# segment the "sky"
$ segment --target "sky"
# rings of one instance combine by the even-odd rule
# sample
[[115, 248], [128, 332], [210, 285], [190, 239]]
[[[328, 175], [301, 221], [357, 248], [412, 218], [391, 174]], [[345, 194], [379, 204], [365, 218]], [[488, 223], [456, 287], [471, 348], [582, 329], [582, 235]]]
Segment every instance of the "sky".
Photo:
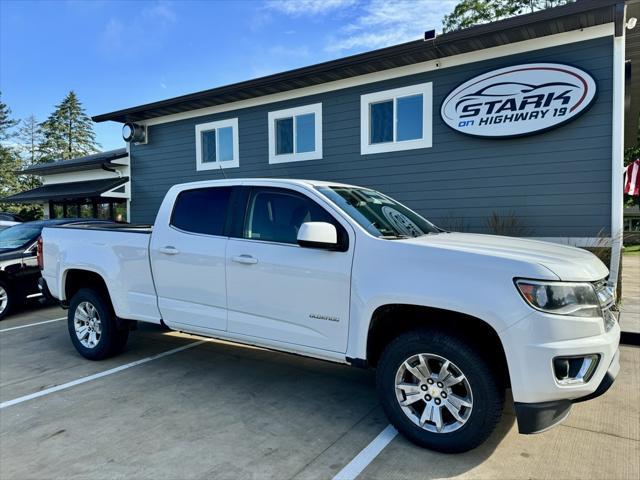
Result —
[[[425, 30], [442, 30], [442, 17], [453, 10], [456, 0], [184, 0], [180, 1], [150, 0], [76, 0], [54, 1], [0, 0], [0, 89], [3, 101], [9, 105], [15, 118], [25, 118], [33, 114], [40, 121], [45, 119], [70, 90], [74, 90], [91, 116], [262, 76], [420, 38]], [[113, 122], [95, 124], [97, 139], [103, 150], [122, 147], [121, 125]]]

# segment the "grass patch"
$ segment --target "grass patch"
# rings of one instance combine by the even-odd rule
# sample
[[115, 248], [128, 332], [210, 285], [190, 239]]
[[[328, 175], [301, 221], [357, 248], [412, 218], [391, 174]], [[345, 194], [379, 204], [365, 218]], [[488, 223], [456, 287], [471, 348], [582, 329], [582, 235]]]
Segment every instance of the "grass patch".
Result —
[[625, 255], [640, 255], [640, 245], [633, 245], [629, 246], [625, 246], [623, 253]]

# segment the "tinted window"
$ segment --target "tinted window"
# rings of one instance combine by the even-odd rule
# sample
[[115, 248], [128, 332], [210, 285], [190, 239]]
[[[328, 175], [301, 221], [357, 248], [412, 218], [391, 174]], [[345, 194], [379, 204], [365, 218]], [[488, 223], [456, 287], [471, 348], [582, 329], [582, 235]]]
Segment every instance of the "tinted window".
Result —
[[40, 234], [43, 227], [39, 225], [23, 224], [10, 227], [0, 232], [0, 249], [10, 249], [22, 247], [35, 240]]
[[339, 226], [333, 217], [321, 207], [309, 199], [295, 192], [282, 190], [268, 189], [254, 190], [249, 200], [249, 205], [245, 223], [244, 234], [246, 238], [293, 244], [297, 243], [297, 234], [302, 223], [311, 221], [332, 223], [338, 228]]
[[171, 219], [171, 225], [185, 231], [204, 234], [215, 235], [223, 235], [227, 209], [231, 192], [231, 187], [216, 187], [211, 188], [188, 190], [181, 192], [177, 197]]
[[408, 208], [392, 199], [376, 191], [367, 189], [335, 186], [337, 187], [319, 187], [318, 190], [326, 196], [370, 233], [375, 236], [382, 238], [410, 238], [439, 232], [438, 228]]

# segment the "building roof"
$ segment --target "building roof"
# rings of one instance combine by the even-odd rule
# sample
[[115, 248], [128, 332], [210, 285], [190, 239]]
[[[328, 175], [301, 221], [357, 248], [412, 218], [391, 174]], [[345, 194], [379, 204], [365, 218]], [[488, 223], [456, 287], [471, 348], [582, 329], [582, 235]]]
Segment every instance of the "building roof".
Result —
[[579, 0], [574, 3], [448, 33], [428, 41], [418, 40], [297, 69], [186, 95], [94, 116], [93, 121], [100, 122], [110, 120], [119, 122], [138, 121], [224, 104], [320, 84], [478, 50], [580, 29], [612, 22], [616, 22], [616, 34], [620, 35], [624, 26], [624, 0]]
[[28, 203], [46, 201], [53, 201], [71, 199], [86, 198], [99, 196], [103, 193], [120, 186], [126, 183], [130, 179], [127, 177], [114, 178], [76, 182], [49, 184], [27, 191], [16, 194], [0, 199], [0, 201], [8, 203]]
[[97, 168], [104, 166], [114, 166], [110, 163], [118, 159], [127, 157], [129, 152], [124, 148], [112, 150], [67, 160], [63, 160], [41, 164], [34, 165], [26, 168], [21, 171], [23, 173], [42, 175], [62, 173]]

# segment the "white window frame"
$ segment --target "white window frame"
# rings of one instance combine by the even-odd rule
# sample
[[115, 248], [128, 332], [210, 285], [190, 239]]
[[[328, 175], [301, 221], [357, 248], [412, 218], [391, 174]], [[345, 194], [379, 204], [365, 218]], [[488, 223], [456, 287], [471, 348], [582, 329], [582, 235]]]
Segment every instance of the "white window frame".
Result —
[[[268, 112], [269, 164], [276, 164], [281, 163], [322, 159], [323, 154], [322, 143], [322, 103], [308, 105], [275, 111]], [[293, 145], [295, 151], [297, 135], [295, 117], [311, 113], [315, 114], [315, 119], [314, 123], [315, 131], [315, 151], [287, 154], [276, 154], [276, 131], [275, 126], [276, 120], [293, 117], [294, 118], [293, 139]]]
[[[361, 155], [408, 150], [432, 147], [432, 129], [433, 123], [432, 102], [432, 82], [420, 84], [361, 95], [361, 111], [360, 115], [361, 131]], [[397, 109], [397, 98], [423, 94], [423, 130], [421, 139], [396, 141]], [[370, 104], [393, 100], [394, 106], [393, 130], [394, 140], [390, 142], [370, 144]]]
[[[195, 129], [196, 147], [196, 171], [220, 169], [221, 168], [235, 168], [239, 167], [239, 151], [238, 128], [238, 118], [228, 119], [210, 122], [196, 125]], [[232, 127], [233, 160], [229, 161], [220, 161], [218, 153], [219, 144], [218, 137], [218, 129]], [[203, 162], [202, 133], [211, 130], [216, 130], [216, 162]]]

